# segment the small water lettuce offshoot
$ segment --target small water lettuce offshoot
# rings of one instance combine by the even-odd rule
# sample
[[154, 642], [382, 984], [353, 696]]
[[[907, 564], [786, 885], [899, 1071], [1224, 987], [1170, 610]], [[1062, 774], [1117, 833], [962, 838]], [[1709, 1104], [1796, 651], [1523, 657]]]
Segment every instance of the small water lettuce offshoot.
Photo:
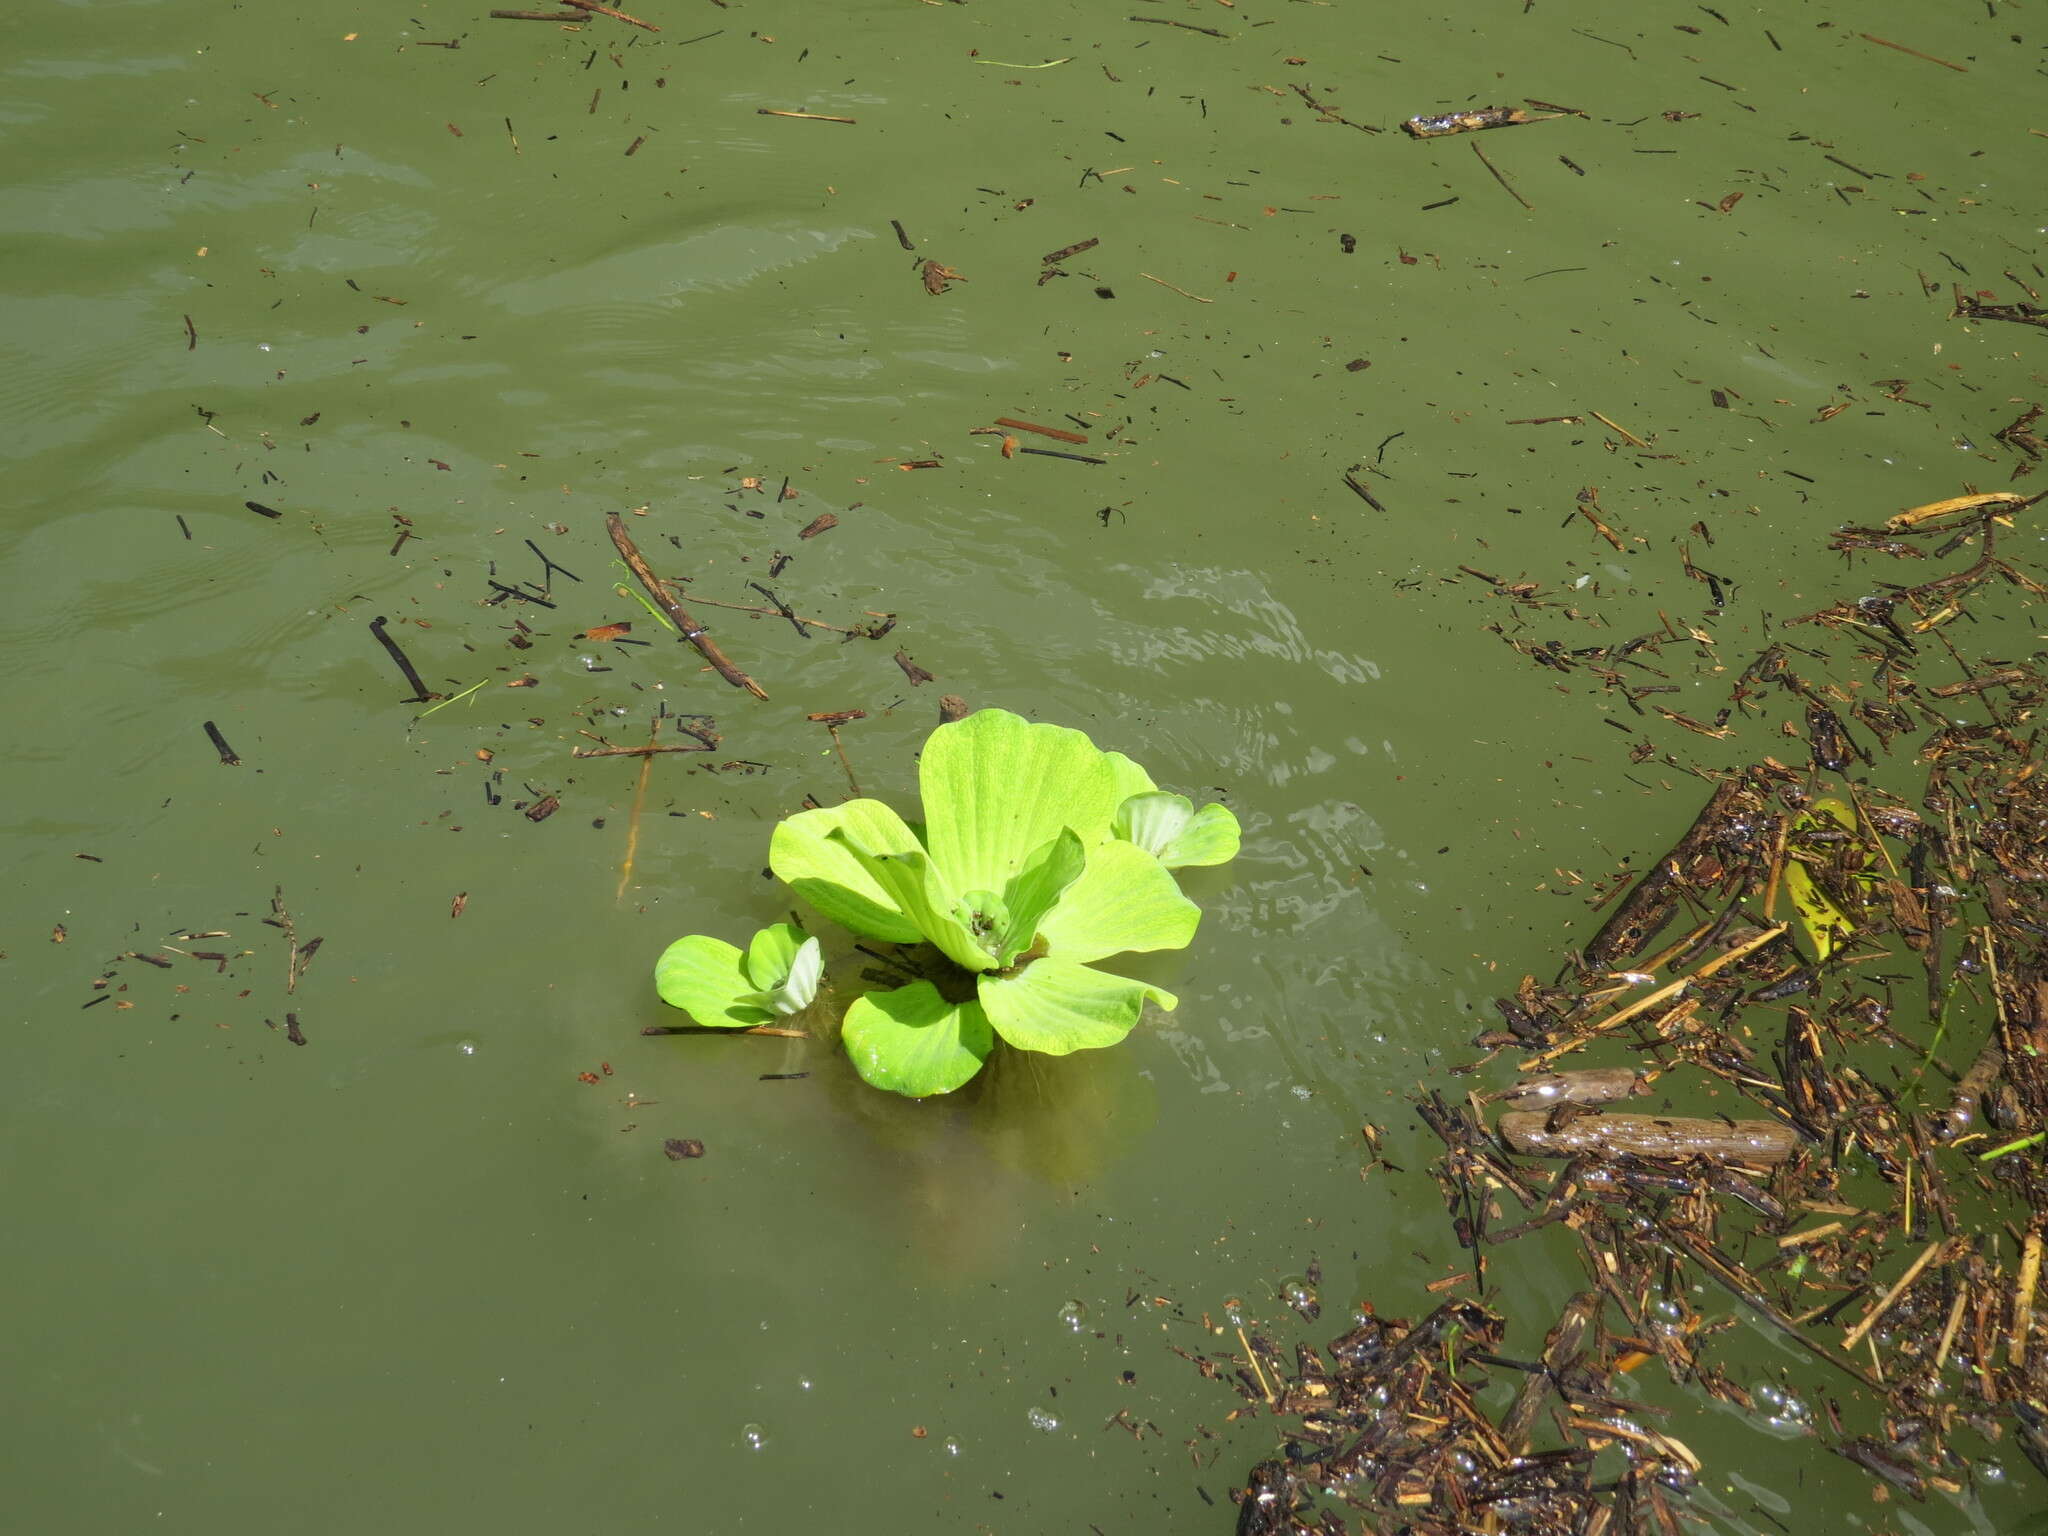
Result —
[[[1201, 916], [1168, 871], [1175, 867], [1226, 862], [1239, 850], [1239, 825], [1229, 809], [1159, 792], [1143, 769], [1124, 755], [1099, 750], [1082, 731], [1031, 722], [1001, 710], [983, 710], [933, 731], [919, 763], [924, 822], [915, 828], [882, 801], [863, 798], [790, 816], [772, 834], [770, 866], [808, 905], [862, 937], [900, 944], [927, 943], [946, 960], [941, 974], [858, 998], [845, 1012], [841, 1040], [858, 1073], [870, 1084], [914, 1097], [950, 1092], [974, 1077], [999, 1038], [1019, 1049], [1057, 1055], [1116, 1044], [1135, 1026], [1147, 1000], [1171, 1011], [1177, 999], [1159, 987], [1099, 970], [1092, 963], [1114, 955], [1186, 947]], [[656, 973], [663, 997], [705, 1023], [751, 1023], [763, 986], [750, 956], [744, 969], [731, 946], [700, 937], [672, 944]]]
[[659, 959], [655, 969], [656, 987], [664, 1001], [689, 1013], [700, 1025], [719, 1028], [752, 1028], [800, 1012], [814, 1000], [822, 976], [823, 962], [821, 942], [787, 922], [760, 929], [744, 953], [729, 943], [708, 936], [689, 936], [673, 942]]
[[1155, 791], [1130, 796], [1119, 808], [1112, 824], [1115, 835], [1150, 852], [1167, 868], [1224, 864], [1236, 857], [1240, 846], [1240, 828], [1233, 814], [1220, 804], [1210, 804], [1196, 811], [1187, 796]]

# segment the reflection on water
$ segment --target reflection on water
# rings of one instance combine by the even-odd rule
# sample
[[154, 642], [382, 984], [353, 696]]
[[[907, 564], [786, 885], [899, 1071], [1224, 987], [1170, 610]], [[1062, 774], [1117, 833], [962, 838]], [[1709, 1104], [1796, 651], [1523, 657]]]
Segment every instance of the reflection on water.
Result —
[[[1129, 567], [1147, 601], [1192, 600], [1208, 610], [1203, 622], [1151, 626], [1142, 636], [1126, 641], [1128, 658], [1146, 663], [1163, 672], [1215, 658], [1268, 660], [1314, 666], [1339, 683], [1355, 684], [1376, 680], [1381, 672], [1375, 661], [1334, 648], [1314, 645], [1292, 609], [1271, 595], [1266, 579], [1251, 571], [1187, 568], [1149, 574]], [[1219, 623], [1215, 616], [1226, 613], [1246, 622], [1235, 627]]]

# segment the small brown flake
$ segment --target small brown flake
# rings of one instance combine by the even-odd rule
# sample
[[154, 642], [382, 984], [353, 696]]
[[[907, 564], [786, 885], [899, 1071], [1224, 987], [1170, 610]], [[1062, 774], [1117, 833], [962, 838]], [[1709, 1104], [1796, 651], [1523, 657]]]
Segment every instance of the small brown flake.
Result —
[[671, 1138], [664, 1141], [663, 1146], [664, 1154], [672, 1161], [700, 1158], [705, 1155], [705, 1146], [701, 1140], [682, 1138]]

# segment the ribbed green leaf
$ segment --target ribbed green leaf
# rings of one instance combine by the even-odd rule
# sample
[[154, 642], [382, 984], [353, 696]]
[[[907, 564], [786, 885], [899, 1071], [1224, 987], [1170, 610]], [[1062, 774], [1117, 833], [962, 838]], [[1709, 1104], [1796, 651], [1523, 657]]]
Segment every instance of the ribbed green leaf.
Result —
[[1005, 1041], [1018, 1048], [1056, 1055], [1112, 1045], [1123, 1039], [1138, 1021], [1148, 996], [1169, 1011], [1178, 1003], [1171, 993], [1145, 983], [1111, 975], [1081, 964], [1049, 956], [1031, 962], [1011, 977], [985, 976], [979, 981], [978, 996], [991, 1026]]
[[822, 948], [817, 937], [806, 938], [794, 924], [779, 923], [760, 930], [751, 942], [744, 961], [744, 970], [756, 989], [742, 999], [782, 1017], [800, 1012], [814, 1000], [823, 972]]
[[1128, 796], [1133, 764], [1115, 762], [1079, 731], [1025, 720], [1003, 710], [985, 709], [933, 731], [919, 763], [929, 853], [956, 889], [1005, 890], [1030, 855], [1067, 827], [1089, 848], [1106, 837], [1117, 805]]
[[1052, 955], [1080, 963], [1124, 952], [1183, 948], [1191, 941], [1200, 917], [1200, 909], [1182, 894], [1172, 875], [1152, 856], [1128, 841], [1112, 840], [1089, 850], [1084, 871], [1037, 927]]
[[1069, 828], [1062, 828], [1058, 835], [1027, 857], [1023, 867], [1010, 882], [1004, 897], [1005, 923], [998, 934], [995, 955], [999, 965], [1006, 966], [1032, 945], [1043, 919], [1084, 871], [1086, 856], [1078, 835]]
[[778, 986], [788, 977], [791, 965], [805, 939], [803, 931], [790, 922], [771, 924], [759, 930], [749, 942], [743, 964], [745, 972], [756, 989], [766, 990]]
[[842, 1029], [843, 1045], [858, 1074], [871, 1085], [915, 1098], [947, 1093], [963, 1085], [978, 1072], [994, 1045], [989, 1021], [978, 1002], [947, 1003], [930, 982], [920, 981], [899, 989], [867, 994], [847, 1010]]
[[969, 915], [930, 858], [921, 850], [877, 854], [860, 845], [847, 829], [834, 828], [827, 839], [845, 848], [894, 909], [906, 915], [919, 934], [964, 968], [974, 972], [993, 968], [995, 960], [977, 941], [968, 924]]
[[1193, 805], [1187, 797], [1167, 792], [1155, 791], [1133, 795], [1120, 805], [1113, 820], [1114, 834], [1159, 858], [1193, 818]]
[[916, 926], [844, 846], [830, 839], [829, 833], [843, 829], [874, 853], [904, 852], [920, 846], [909, 828], [885, 802], [860, 798], [841, 805], [802, 812], [777, 824], [771, 840], [770, 866], [811, 907], [856, 933], [892, 942], [914, 944], [921, 936]]
[[757, 990], [745, 970], [741, 951], [729, 943], [708, 936], [692, 935], [671, 943], [656, 963], [655, 976], [658, 992], [665, 1002], [688, 1013], [700, 1025], [719, 1028], [747, 1028], [772, 1021], [774, 1013], [745, 999]]
[[1160, 857], [1166, 868], [1220, 865], [1231, 861], [1238, 855], [1241, 845], [1241, 827], [1231, 809], [1217, 803], [1201, 806], [1187, 826]]
[[1219, 804], [1206, 805], [1197, 813], [1187, 797], [1157, 791], [1132, 795], [1120, 805], [1113, 823], [1114, 834], [1155, 855], [1166, 868], [1227, 863], [1238, 854], [1241, 838], [1239, 825], [1232, 811]]

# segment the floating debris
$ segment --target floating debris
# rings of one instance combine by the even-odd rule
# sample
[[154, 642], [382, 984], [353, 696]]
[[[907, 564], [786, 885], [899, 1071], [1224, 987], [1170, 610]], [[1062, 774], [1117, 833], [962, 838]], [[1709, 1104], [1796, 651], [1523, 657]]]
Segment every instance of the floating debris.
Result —
[[[1739, 713], [1806, 739], [1812, 761], [1795, 767], [1771, 756], [1720, 773], [1698, 816], [1661, 858], [1595, 886], [1613, 912], [1551, 985], [1524, 977], [1467, 1073], [1514, 1052], [1519, 1079], [1458, 1102], [1433, 1088], [1416, 1107], [1444, 1149], [1433, 1169], [1482, 1300], [1450, 1300], [1416, 1324], [1373, 1321], [1329, 1345], [1334, 1365], [1302, 1345], [1292, 1361], [1254, 1334], [1239, 1389], [1293, 1422], [1287, 1456], [1256, 1466], [1240, 1494], [1240, 1533], [1332, 1531], [1329, 1499], [1388, 1516], [1413, 1533], [1676, 1530], [1699, 1460], [1648, 1411], [1610, 1395], [1616, 1377], [1651, 1361], [1724, 1404], [1758, 1411], [1717, 1353], [1730, 1319], [1713, 1296], [1803, 1353], [1828, 1414], [1800, 1428], [1909, 1498], [1964, 1494], [1989, 1444], [2010, 1444], [2048, 1475], [2048, 1339], [2037, 1303], [2048, 1210], [2048, 784], [2035, 717], [2048, 687], [2034, 667], [1921, 639], [2004, 594], [2036, 602], [2048, 588], [1998, 551], [2029, 498], [1991, 492], [1946, 499], [1832, 537], [1844, 553], [1930, 559], [1965, 550], [1967, 567], [1785, 621], [1809, 629], [1798, 650], [1774, 643], [1738, 672], [1695, 630], [1580, 651], [1510, 640], [1549, 669], [1590, 671], [1633, 700], [1617, 662], [1686, 633], [1730, 690], [1712, 725], [1664, 714], [1719, 738]], [[1533, 1363], [1498, 1354], [1507, 1325], [1489, 1303], [1493, 1249], [1552, 1226], [1575, 1238], [1588, 1275]], [[1520, 1373], [1524, 1383], [1505, 1410], [1477, 1406], [1495, 1372]], [[1533, 1451], [1528, 1433], [1547, 1405], [1564, 1447]], [[1486, 577], [1497, 595], [1541, 609], [1543, 596]], [[1596, 1052], [1609, 1062], [1560, 1071], [1558, 1062]]]

